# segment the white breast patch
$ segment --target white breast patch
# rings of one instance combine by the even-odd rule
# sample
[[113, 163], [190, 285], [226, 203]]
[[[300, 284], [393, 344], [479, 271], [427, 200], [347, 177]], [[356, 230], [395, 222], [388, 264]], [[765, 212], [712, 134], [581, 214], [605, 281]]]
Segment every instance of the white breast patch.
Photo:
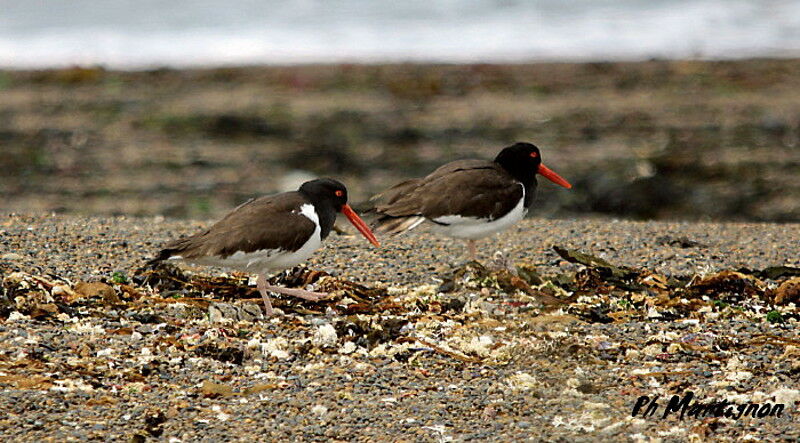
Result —
[[478, 239], [507, 229], [524, 218], [528, 210], [524, 207], [525, 195], [525, 191], [524, 186], [520, 184], [523, 188], [522, 196], [517, 204], [513, 209], [503, 216], [494, 220], [490, 220], [485, 218], [465, 217], [454, 215], [439, 217], [433, 220], [437, 223], [441, 223], [447, 226], [437, 225], [436, 229], [445, 235], [456, 238], [469, 239]]

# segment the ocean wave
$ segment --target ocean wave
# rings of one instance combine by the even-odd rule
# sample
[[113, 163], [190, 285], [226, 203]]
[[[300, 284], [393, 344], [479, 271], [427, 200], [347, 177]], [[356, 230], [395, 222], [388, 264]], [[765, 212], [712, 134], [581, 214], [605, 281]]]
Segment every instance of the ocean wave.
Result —
[[236, 0], [225, 2], [175, 0], [171, 2], [110, 0], [58, 0], [24, 2], [0, 0], [0, 67], [29, 68], [97, 64], [118, 68], [142, 68], [156, 66], [205, 66], [243, 64], [291, 64], [296, 63], [421, 61], [440, 62], [501, 62], [670, 58], [735, 58], [759, 56], [800, 56], [800, 2], [785, 0], [614, 1], [588, 0], [569, 2], [546, 0], [527, 2], [510, 0], [388, 1], [339, 0], [327, 2], [312, 0], [274, 1]]

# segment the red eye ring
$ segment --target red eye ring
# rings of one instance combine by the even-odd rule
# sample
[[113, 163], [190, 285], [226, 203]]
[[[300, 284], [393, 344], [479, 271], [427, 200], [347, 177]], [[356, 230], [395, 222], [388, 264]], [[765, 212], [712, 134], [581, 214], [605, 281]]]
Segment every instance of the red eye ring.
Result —
[[536, 158], [540, 155], [536, 152], [531, 152], [529, 157]]
[[341, 197], [345, 194], [344, 193], [342, 190], [337, 190], [336, 189], [335, 194], [337, 197]]

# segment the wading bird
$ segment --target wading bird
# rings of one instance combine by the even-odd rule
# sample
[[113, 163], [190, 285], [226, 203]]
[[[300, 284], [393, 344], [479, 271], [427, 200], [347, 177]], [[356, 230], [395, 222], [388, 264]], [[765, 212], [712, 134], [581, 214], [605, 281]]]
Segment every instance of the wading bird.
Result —
[[206, 230], [186, 238], [176, 240], [166, 245], [151, 263], [163, 261], [181, 261], [201, 265], [222, 267], [258, 274], [257, 287], [263, 298], [267, 317], [274, 312], [267, 292], [273, 292], [315, 301], [328, 294], [274, 286], [267, 283], [266, 274], [291, 267], [304, 261], [318, 248], [333, 228], [337, 213], [341, 212], [373, 245], [380, 246], [372, 232], [347, 203], [347, 190], [343, 184], [333, 179], [317, 179], [302, 184], [298, 190], [250, 200], [241, 205]]
[[372, 226], [376, 233], [396, 234], [412, 229], [427, 220], [437, 226], [439, 231], [450, 237], [464, 239], [468, 242], [470, 259], [474, 260], [476, 256], [475, 240], [505, 230], [522, 219], [532, 205], [537, 185], [536, 173], [569, 190], [572, 185], [542, 163], [540, 151], [535, 145], [528, 143], [517, 143], [502, 150], [493, 161], [479, 160], [459, 160], [444, 165], [425, 177], [405, 181], [374, 197], [378, 203], [373, 210], [380, 216]]

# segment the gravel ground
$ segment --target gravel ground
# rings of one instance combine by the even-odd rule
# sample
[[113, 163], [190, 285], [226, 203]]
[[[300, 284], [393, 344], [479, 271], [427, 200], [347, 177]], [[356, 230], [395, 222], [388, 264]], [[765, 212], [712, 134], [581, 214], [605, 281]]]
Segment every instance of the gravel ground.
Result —
[[[0, 267], [4, 302], [0, 313], [0, 435], [6, 441], [134, 440], [209, 441], [265, 440], [328, 441], [409, 441], [634, 440], [654, 438], [669, 440], [800, 439], [797, 413], [800, 342], [794, 303], [773, 304], [772, 296], [793, 283], [785, 276], [758, 279], [742, 274], [700, 295], [701, 277], [712, 278], [720, 271], [800, 265], [800, 224], [630, 222], [605, 219], [558, 220], [528, 219], [504, 235], [482, 241], [481, 261], [491, 267], [507, 261], [534, 269], [547, 280], [532, 292], [503, 289], [498, 272], [478, 280], [460, 276], [454, 291], [443, 294], [437, 288], [464, 264], [465, 245], [444, 240], [424, 230], [385, 241], [382, 249], [373, 249], [361, 237], [334, 235], [307, 265], [389, 294], [379, 302], [388, 308], [347, 315], [329, 307], [296, 310], [293, 301], [280, 301], [286, 313], [270, 319], [246, 318], [244, 306], [259, 306], [257, 301], [223, 300], [213, 291], [174, 294], [132, 277], [165, 241], [209, 224], [150, 218], [87, 218], [71, 216], [9, 215], [0, 218]], [[787, 407], [782, 417], [660, 417], [670, 396], [690, 391], [703, 401], [727, 399], [735, 403], [783, 403]], [[552, 245], [592, 254], [613, 264], [648, 270], [637, 278], [652, 283], [651, 289], [629, 288], [601, 272], [561, 259]], [[660, 396], [661, 410], [651, 418], [631, 417], [633, 406], [641, 395]], [[567, 291], [553, 283], [561, 276], [606, 278], [587, 291]], [[546, 309], [533, 302], [538, 290], [570, 301], [556, 309]], [[193, 279], [219, 274], [211, 269], [191, 268]], [[359, 305], [345, 293], [331, 307]], [[597, 318], [591, 314], [598, 306], [618, 306]], [[659, 282], [683, 278], [685, 290]], [[766, 321], [767, 312], [777, 312], [782, 321]], [[208, 314], [229, 308], [235, 314]]]

